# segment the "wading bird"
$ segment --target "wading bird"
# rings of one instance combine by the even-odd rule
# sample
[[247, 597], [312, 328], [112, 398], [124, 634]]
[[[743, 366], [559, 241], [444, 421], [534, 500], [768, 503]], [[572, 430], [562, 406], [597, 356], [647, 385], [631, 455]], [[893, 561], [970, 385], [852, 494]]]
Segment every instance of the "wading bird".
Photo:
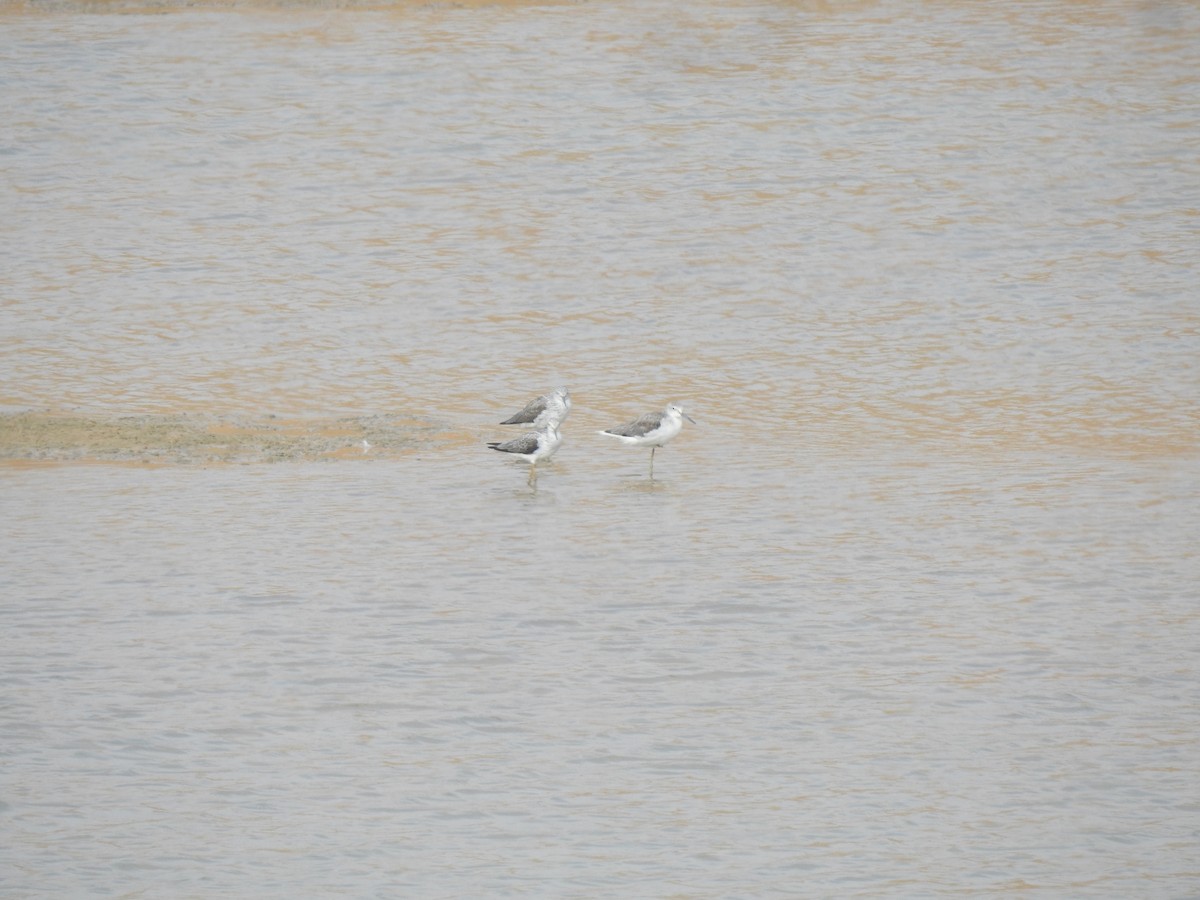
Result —
[[549, 422], [538, 430], [524, 434], [520, 437], [504, 442], [491, 442], [486, 445], [491, 449], [518, 456], [530, 465], [529, 484], [536, 487], [538, 462], [551, 456], [557, 451], [562, 441], [557, 422]]
[[671, 404], [664, 411], [649, 413], [624, 425], [605, 430], [599, 433], [617, 438], [623, 443], [633, 446], [651, 446], [650, 477], [653, 478], [654, 451], [679, 434], [682, 429], [684, 418], [696, 425], [694, 420], [677, 404]]
[[560, 426], [569, 414], [572, 405], [568, 389], [563, 386], [548, 394], [540, 396], [531, 401], [519, 412], [500, 423], [505, 425], [514, 424], [533, 424], [537, 429], [552, 421]]

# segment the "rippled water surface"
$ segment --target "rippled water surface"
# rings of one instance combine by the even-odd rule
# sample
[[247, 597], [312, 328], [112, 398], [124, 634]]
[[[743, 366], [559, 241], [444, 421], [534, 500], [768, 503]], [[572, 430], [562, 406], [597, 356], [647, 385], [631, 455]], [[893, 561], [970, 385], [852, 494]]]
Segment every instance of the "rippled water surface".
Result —
[[[0, 891], [5, 897], [160, 896], [1192, 896], [1200, 883], [1200, 299], [1200, 9], [1186, 3], [821, 4], [748, 2], [412, 5], [379, 10], [12, 11], [0, 14], [0, 653]], [[493, 424], [560, 382], [575, 396], [563, 447], [530, 488], [523, 467], [483, 446], [519, 432]], [[675, 399], [697, 420], [654, 458], [594, 434]]]

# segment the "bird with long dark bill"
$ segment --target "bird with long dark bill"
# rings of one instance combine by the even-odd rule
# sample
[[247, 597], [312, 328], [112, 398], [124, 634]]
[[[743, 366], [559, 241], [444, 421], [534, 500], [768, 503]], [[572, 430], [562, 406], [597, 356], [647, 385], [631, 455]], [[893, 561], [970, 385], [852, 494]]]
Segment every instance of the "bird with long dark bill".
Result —
[[599, 433], [616, 438], [626, 445], [635, 446], [651, 446], [650, 469], [650, 476], [653, 480], [653, 467], [655, 451], [679, 434], [682, 429], [684, 418], [696, 425], [694, 420], [684, 412], [683, 408], [676, 404], [671, 404], [665, 410], [646, 414], [626, 424], [605, 430]]

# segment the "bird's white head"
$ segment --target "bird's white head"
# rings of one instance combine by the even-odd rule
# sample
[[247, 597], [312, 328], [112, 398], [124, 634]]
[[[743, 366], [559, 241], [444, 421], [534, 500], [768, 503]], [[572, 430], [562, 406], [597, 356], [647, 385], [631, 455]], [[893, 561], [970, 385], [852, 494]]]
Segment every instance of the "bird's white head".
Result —
[[696, 424], [695, 420], [688, 415], [680, 405], [672, 403], [667, 408], [668, 414], [677, 418], [681, 417], [686, 419], [693, 424]]

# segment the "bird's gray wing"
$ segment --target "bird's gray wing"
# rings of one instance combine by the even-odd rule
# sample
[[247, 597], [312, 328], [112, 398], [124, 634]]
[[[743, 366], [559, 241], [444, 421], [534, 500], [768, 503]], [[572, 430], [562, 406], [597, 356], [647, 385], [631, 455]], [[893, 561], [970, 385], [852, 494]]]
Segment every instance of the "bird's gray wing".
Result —
[[501, 443], [491, 443], [487, 445], [492, 449], [502, 452], [528, 454], [536, 451], [539, 445], [537, 433], [529, 433], [520, 437]]
[[539, 415], [545, 412], [547, 408], [549, 398], [545, 394], [531, 401], [519, 412], [499, 424], [522, 424], [535, 422]]
[[660, 412], [655, 412], [644, 415], [633, 421], [624, 425], [609, 429], [605, 433], [628, 437], [642, 437], [658, 428], [664, 418], [664, 414]]

